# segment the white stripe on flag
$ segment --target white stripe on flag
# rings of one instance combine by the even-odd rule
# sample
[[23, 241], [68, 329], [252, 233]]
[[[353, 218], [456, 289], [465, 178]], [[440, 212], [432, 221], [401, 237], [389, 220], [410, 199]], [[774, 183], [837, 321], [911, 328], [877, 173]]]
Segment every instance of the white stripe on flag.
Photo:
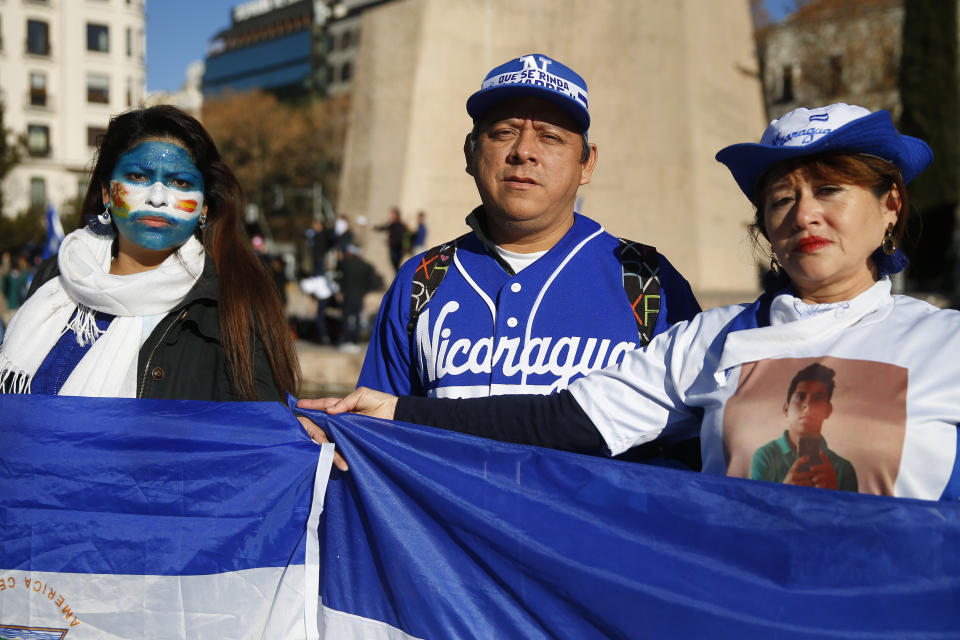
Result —
[[[328, 481], [331, 472], [335, 449], [335, 445], [331, 443], [322, 444], [321, 453], [317, 463], [311, 508], [307, 523], [307, 532], [304, 575], [304, 594], [319, 593], [320, 575], [320, 557], [318, 528]], [[318, 598], [308, 598], [305, 603], [304, 612], [304, 627], [306, 634], [306, 640], [319, 640]]]

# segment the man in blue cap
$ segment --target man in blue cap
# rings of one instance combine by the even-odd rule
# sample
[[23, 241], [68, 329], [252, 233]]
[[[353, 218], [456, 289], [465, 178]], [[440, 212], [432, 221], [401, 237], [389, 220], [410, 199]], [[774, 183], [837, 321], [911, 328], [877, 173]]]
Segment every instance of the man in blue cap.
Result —
[[403, 265], [383, 301], [358, 384], [398, 395], [407, 394], [443, 397], [470, 397], [502, 394], [555, 392], [589, 371], [617, 363], [627, 351], [644, 346], [650, 338], [677, 321], [689, 319], [700, 310], [687, 282], [655, 248], [611, 236], [596, 222], [574, 211], [579, 187], [589, 183], [598, 159], [597, 145], [588, 142], [589, 117], [587, 83], [568, 67], [544, 54], [523, 55], [492, 70], [466, 104], [474, 125], [464, 144], [466, 172], [474, 178], [482, 203], [466, 217], [472, 232], [420, 254]]

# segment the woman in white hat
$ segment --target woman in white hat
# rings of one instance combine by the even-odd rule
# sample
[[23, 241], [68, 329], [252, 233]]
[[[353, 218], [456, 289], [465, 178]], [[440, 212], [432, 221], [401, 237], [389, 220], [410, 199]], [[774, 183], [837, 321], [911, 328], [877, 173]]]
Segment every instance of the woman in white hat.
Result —
[[[590, 374], [555, 396], [516, 396], [463, 400], [393, 397], [361, 388], [343, 400], [302, 401], [301, 406], [334, 412], [351, 411], [441, 427], [497, 439], [591, 453], [616, 454], [655, 438], [679, 439], [700, 435], [704, 472], [838, 489], [836, 461], [842, 459], [854, 466], [860, 492], [930, 499], [958, 499], [960, 490], [957, 425], [960, 412], [960, 313], [891, 293], [890, 276], [908, 263], [899, 246], [908, 211], [907, 184], [930, 164], [933, 153], [924, 141], [897, 133], [887, 111], [873, 113], [852, 105], [837, 104], [815, 109], [797, 109], [770, 123], [759, 144], [736, 144], [717, 154], [756, 208], [755, 232], [770, 242], [772, 263], [764, 294], [753, 303], [709, 310], [655, 338], [646, 349], [628, 353], [622, 364]], [[836, 372], [836, 386], [811, 380], [790, 384], [796, 373], [817, 362]], [[307, 425], [318, 440], [323, 434]]]

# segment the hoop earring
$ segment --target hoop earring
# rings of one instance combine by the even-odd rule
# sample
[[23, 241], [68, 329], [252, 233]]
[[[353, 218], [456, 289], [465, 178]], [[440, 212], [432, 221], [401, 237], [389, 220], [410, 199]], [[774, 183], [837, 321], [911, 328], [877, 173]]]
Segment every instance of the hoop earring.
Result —
[[893, 233], [894, 227], [893, 223], [889, 223], [887, 227], [881, 243], [881, 248], [884, 254], [889, 256], [894, 254], [897, 248], [896, 239]]
[[207, 220], [207, 218], [206, 214], [202, 213], [201, 214], [199, 218], [199, 228], [201, 232], [203, 232], [205, 228]]
[[104, 204], [104, 211], [97, 216], [98, 221], [103, 225], [110, 225], [112, 220], [109, 204]]

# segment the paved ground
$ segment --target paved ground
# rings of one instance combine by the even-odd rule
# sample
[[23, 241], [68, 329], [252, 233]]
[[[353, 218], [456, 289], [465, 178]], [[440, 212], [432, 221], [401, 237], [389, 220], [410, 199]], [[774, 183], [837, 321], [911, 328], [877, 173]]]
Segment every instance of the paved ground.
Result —
[[303, 340], [296, 340], [296, 347], [302, 372], [301, 397], [317, 397], [329, 395], [342, 395], [352, 390], [355, 386], [363, 361], [365, 345], [355, 352], [348, 352], [332, 346], [323, 346]]

